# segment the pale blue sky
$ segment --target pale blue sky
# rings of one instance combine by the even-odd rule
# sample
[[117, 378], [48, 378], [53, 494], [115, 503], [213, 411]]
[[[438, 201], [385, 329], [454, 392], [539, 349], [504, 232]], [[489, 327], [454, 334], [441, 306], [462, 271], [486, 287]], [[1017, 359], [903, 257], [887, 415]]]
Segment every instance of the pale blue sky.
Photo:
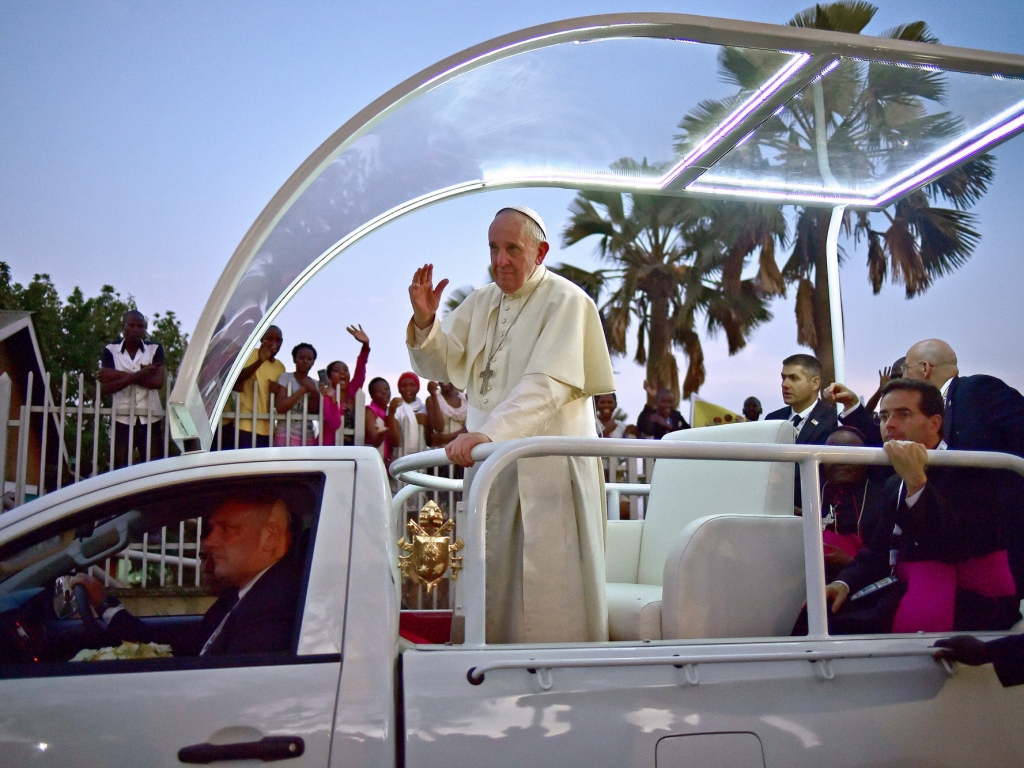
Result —
[[[386, 2], [358, 8], [348, 3], [5, 2], [0, 2], [0, 253], [23, 282], [34, 272], [49, 272], [63, 295], [76, 285], [93, 294], [106, 282], [135, 296], [144, 312], [175, 310], [190, 332], [219, 273], [248, 227], [291, 172], [342, 123], [388, 88], [447, 55], [502, 33], [560, 18], [607, 12], [673, 11], [782, 23], [808, 4], [725, 0], [712, 6], [689, 2], [452, 2], [440, 4]], [[890, 286], [875, 298], [867, 285], [863, 243], [843, 269], [851, 381], [861, 392], [873, 388], [876, 369], [898, 357], [912, 341], [934, 334], [948, 339], [960, 353], [964, 373], [991, 372], [1024, 387], [1024, 358], [1015, 339], [1022, 315], [1019, 285], [1024, 277], [1020, 231], [1024, 137], [999, 147], [996, 184], [979, 208], [983, 241], [972, 263], [911, 303]], [[388, 264], [433, 260], [455, 285], [482, 282], [486, 266], [485, 228], [494, 210], [510, 202], [526, 202], [541, 211], [553, 231], [561, 228], [572, 193], [558, 190], [523, 190], [470, 197], [421, 211], [370, 236], [311, 281], [281, 317], [286, 349], [301, 340], [316, 344], [323, 363], [339, 357], [352, 363], [357, 347], [342, 329], [348, 323], [361, 322], [374, 339], [370, 373], [394, 380], [408, 365], [402, 345], [408, 276]], [[777, 386], [778, 360], [797, 350], [791, 300], [774, 304], [775, 321], [755, 333], [747, 349], [730, 359], [720, 338], [705, 341], [709, 378], [701, 396], [737, 409], [747, 394], [760, 396], [768, 410], [781, 404]], [[949, 0], [885, 2], [869, 32], [924, 18], [945, 44], [1024, 53], [1024, 3], [1006, 0], [970, 5]], [[642, 371], [628, 359], [616, 360], [622, 404], [633, 417], [640, 408]], [[588, 266], [590, 245], [551, 256]]]

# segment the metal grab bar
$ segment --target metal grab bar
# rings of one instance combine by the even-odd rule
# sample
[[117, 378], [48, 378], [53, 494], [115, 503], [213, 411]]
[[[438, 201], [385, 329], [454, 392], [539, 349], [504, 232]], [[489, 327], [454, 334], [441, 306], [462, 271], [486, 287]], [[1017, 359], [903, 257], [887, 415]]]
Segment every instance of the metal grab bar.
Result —
[[[884, 449], [806, 445], [655, 441], [603, 438], [572, 438], [543, 436], [477, 446], [472, 453], [474, 461], [483, 462], [469, 488], [465, 540], [468, 546], [463, 559], [465, 586], [461, 601], [466, 620], [465, 647], [485, 647], [485, 609], [486, 577], [484, 560], [486, 507], [489, 491], [499, 472], [519, 459], [551, 455], [599, 457], [630, 457], [783, 462], [798, 463], [801, 468], [805, 568], [809, 639], [828, 638], [825, 590], [824, 554], [820, 528], [819, 468], [822, 463], [890, 465]], [[928, 466], [954, 466], [1009, 470], [1024, 476], [1024, 459], [1004, 453], [929, 450]], [[442, 449], [401, 458], [392, 463], [390, 473], [397, 478], [407, 471], [450, 463]]]
[[425, 490], [433, 490], [447, 492], [461, 492], [463, 489], [463, 481], [460, 479], [447, 478], [414, 471], [406, 471], [395, 477], [403, 482], [413, 486], [417, 486], [420, 491]]
[[496, 661], [469, 668], [466, 676], [469, 684], [478, 685], [483, 683], [487, 672], [504, 669], [526, 669], [532, 671], [544, 669], [571, 668], [660, 666], [671, 665], [677, 667], [706, 664], [794, 661], [820, 662], [844, 659], [912, 657], [917, 656], [936, 656], [943, 648], [923, 648], [888, 650], [842, 651], [793, 651], [705, 655], [683, 655], [640, 657], [613, 657], [582, 659], [562, 659], [540, 660], [535, 659]]
[[607, 492], [625, 495], [650, 496], [651, 484], [637, 483], [633, 484], [629, 483], [613, 483], [607, 482], [605, 486]]
[[[484, 443], [473, 449], [472, 456], [479, 464], [499, 451], [505, 453], [511, 450], [530, 449], [528, 453], [517, 453], [515, 459], [547, 455], [638, 458], [665, 458], [752, 461], [776, 461], [796, 463], [812, 457], [825, 464], [890, 465], [887, 454], [880, 448], [758, 443], [684, 442], [603, 438], [571, 438], [542, 436], [496, 443]], [[1024, 476], [1024, 459], [1010, 454], [982, 451], [928, 450], [928, 466], [965, 466], [1013, 471]], [[397, 459], [391, 464], [390, 475], [405, 482], [402, 475], [409, 471], [451, 464], [443, 449], [433, 449]]]
[[[402, 481], [409, 483], [395, 493], [392, 500], [392, 510], [399, 510], [410, 497], [425, 490], [433, 490], [451, 492], [463, 492], [463, 480], [444, 478], [412, 471], [406, 471], [401, 474]], [[623, 495], [650, 496], [650, 484], [606, 483], [605, 487], [608, 494]]]

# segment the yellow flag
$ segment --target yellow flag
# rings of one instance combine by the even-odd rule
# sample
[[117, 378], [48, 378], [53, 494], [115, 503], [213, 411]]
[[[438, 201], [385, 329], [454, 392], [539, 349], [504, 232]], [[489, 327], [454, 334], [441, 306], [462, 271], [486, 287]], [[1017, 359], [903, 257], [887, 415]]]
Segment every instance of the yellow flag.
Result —
[[707, 401], [694, 398], [693, 405], [693, 427], [700, 427], [741, 422], [746, 421], [743, 417], [725, 408]]

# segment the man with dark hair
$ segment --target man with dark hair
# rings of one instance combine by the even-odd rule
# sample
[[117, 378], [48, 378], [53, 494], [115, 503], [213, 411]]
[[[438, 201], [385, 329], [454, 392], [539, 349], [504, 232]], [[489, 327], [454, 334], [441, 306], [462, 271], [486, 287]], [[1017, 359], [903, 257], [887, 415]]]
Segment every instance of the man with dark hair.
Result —
[[758, 421], [762, 413], [762, 405], [758, 398], [752, 396], [745, 399], [743, 404], [742, 411], [744, 418], [749, 422]]
[[[891, 472], [885, 472], [887, 468], [864, 465], [830, 464], [822, 466], [824, 481], [821, 488], [821, 509], [826, 571], [826, 578], [833, 578], [843, 568], [850, 564], [857, 553], [872, 537], [884, 500], [884, 486]], [[841, 426], [826, 439], [827, 446], [864, 447], [866, 443], [864, 436], [856, 428]]]
[[[765, 415], [765, 420], [789, 420], [796, 429], [796, 443], [821, 445], [839, 425], [834, 407], [828, 405], [818, 397], [821, 385], [822, 369], [820, 362], [814, 357], [806, 354], [796, 354], [784, 359], [781, 376], [783, 399], [787, 406]], [[799, 508], [801, 504], [800, 475], [798, 466], [795, 473], [795, 505]]]
[[102, 584], [95, 578], [80, 573], [72, 582], [84, 585], [90, 603], [106, 625], [108, 635], [121, 641], [169, 643], [177, 656], [289, 651], [293, 637], [295, 613], [299, 598], [301, 563], [292, 546], [292, 526], [287, 502], [277, 496], [256, 489], [227, 497], [207, 519], [202, 547], [215, 583], [224, 590], [198, 624], [163, 632], [157, 631], [129, 613], [115, 600], [104, 598]]
[[[929, 450], [944, 450], [947, 446], [942, 439], [944, 404], [940, 391], [927, 382], [898, 378], [883, 387], [880, 412], [884, 448], [897, 474], [886, 483], [886, 502], [871, 540], [826, 588], [836, 633], [895, 632], [1006, 629], [1019, 617], [1013, 578], [1009, 569], [991, 475], [983, 470], [960, 468], [927, 468]], [[864, 603], [856, 602], [874, 592], [874, 597]]]
[[637, 422], [637, 427], [641, 438], [660, 440], [667, 433], [690, 428], [689, 424], [676, 408], [676, 401], [674, 393], [665, 387], [656, 391], [653, 407], [650, 403], [650, 398], [638, 417]]
[[122, 338], [105, 346], [101, 354], [101, 367], [97, 376], [104, 394], [112, 394], [115, 433], [113, 462], [116, 469], [127, 466], [130, 459], [134, 462], [134, 451], [138, 451], [140, 462], [164, 457], [162, 407], [158, 391], [165, 383], [164, 352], [160, 344], [146, 341], [148, 319], [138, 310], [129, 310], [122, 316]]
[[806, 354], [797, 354], [786, 358], [783, 362], [782, 374], [782, 395], [786, 406], [765, 416], [765, 420], [790, 420], [797, 431], [796, 443], [801, 444], [823, 444], [828, 435], [837, 428], [838, 422], [834, 409], [825, 404], [819, 397], [822, 373], [821, 363], [814, 357]]

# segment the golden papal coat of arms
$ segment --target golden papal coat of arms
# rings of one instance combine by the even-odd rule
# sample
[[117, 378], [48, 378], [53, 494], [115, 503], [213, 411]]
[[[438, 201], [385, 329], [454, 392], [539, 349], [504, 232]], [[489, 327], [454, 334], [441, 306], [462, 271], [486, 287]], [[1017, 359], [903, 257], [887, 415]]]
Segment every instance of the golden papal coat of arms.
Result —
[[453, 544], [449, 535], [454, 528], [453, 520], [445, 521], [441, 509], [432, 501], [428, 501], [419, 512], [417, 521], [409, 520], [407, 526], [409, 538], [398, 539], [399, 548], [411, 554], [399, 556], [399, 565], [404, 575], [424, 584], [429, 595], [450, 567], [452, 572], [452, 580], [456, 580], [458, 572], [462, 567], [462, 558], [452, 555], [464, 547], [463, 539], [457, 537]]

